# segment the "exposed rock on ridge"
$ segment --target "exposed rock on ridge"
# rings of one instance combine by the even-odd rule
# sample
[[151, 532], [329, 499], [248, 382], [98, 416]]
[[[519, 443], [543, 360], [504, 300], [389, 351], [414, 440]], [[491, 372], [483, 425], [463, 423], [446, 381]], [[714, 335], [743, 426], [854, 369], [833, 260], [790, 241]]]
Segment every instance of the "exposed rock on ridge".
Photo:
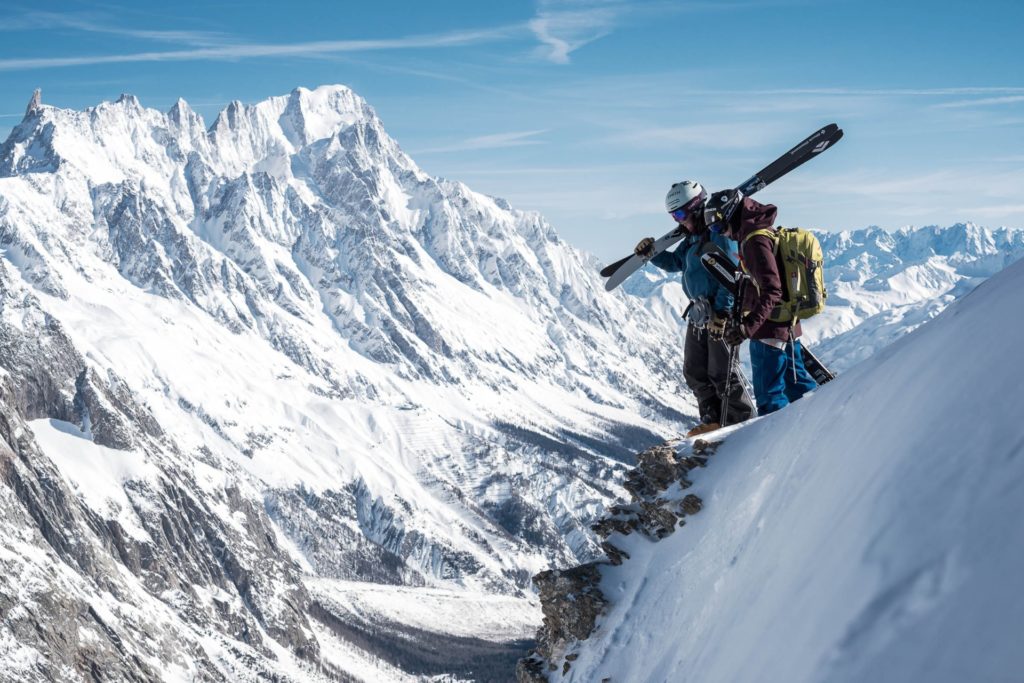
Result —
[[721, 442], [699, 439], [680, 448], [676, 444], [668, 443], [645, 450], [637, 456], [638, 466], [627, 473], [625, 487], [630, 493], [633, 502], [614, 506], [592, 526], [602, 540], [607, 560], [589, 563], [565, 570], [551, 570], [539, 573], [532, 578], [539, 592], [545, 621], [538, 633], [536, 649], [518, 663], [516, 675], [520, 683], [548, 682], [548, 672], [569, 672], [576, 657], [573, 653], [574, 646], [590, 636], [609, 601], [600, 590], [601, 566], [620, 564], [630, 558], [612, 542], [616, 538], [637, 532], [654, 541], [661, 540], [686, 524], [684, 517], [700, 512], [703, 503], [698, 496], [682, 493], [692, 485], [687, 477], [693, 469], [704, 467]]

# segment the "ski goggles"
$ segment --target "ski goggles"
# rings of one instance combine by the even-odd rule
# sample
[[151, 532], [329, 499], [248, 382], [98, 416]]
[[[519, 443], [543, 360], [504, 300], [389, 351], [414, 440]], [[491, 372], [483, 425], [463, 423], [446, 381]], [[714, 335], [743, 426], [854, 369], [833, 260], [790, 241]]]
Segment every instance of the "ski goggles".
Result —
[[724, 234], [726, 231], [726, 223], [721, 218], [721, 214], [717, 212], [711, 215], [711, 222], [707, 222], [710, 214], [705, 213], [705, 222], [711, 232], [717, 234]]
[[678, 222], [686, 221], [685, 220], [691, 213], [684, 208], [680, 208], [670, 212], [670, 215]]
[[678, 222], [685, 221], [688, 216], [695, 214], [702, 204], [704, 199], [703, 192], [701, 195], [694, 198], [684, 206], [669, 212], [670, 216]]

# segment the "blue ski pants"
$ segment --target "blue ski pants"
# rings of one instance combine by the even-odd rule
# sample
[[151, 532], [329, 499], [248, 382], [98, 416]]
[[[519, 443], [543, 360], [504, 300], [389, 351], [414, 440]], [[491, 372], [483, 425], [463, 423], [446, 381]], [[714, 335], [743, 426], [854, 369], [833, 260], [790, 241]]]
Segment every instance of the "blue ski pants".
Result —
[[799, 339], [787, 344], [784, 349], [779, 349], [759, 341], [753, 340], [749, 343], [752, 369], [752, 381], [759, 415], [765, 415], [779, 410], [817, 387], [817, 383], [804, 367]]

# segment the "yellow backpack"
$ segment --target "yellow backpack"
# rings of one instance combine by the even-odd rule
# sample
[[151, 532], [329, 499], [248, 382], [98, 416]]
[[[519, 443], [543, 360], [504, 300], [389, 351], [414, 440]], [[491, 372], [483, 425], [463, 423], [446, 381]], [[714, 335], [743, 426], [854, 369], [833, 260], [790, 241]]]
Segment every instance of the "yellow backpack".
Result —
[[774, 322], [794, 322], [806, 319], [824, 310], [827, 296], [823, 275], [823, 253], [819, 242], [813, 233], [801, 228], [780, 228], [774, 229], [763, 229], [754, 231], [744, 238], [743, 243], [755, 236], [765, 236], [772, 240], [783, 286], [783, 299], [773, 310], [768, 319]]

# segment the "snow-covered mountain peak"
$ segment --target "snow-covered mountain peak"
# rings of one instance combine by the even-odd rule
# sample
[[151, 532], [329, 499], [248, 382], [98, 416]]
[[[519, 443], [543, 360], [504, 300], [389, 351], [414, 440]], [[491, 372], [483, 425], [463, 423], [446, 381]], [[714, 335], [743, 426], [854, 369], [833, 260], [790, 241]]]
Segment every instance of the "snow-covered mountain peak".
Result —
[[235, 100], [222, 110], [208, 130], [204, 129], [202, 118], [181, 98], [165, 113], [146, 107], [132, 94], [122, 94], [117, 100], [79, 111], [44, 105], [34, 96], [24, 117], [0, 151], [0, 176], [53, 171], [61, 164], [70, 165], [99, 182], [116, 182], [145, 176], [145, 166], [159, 166], [162, 173], [171, 170], [160, 159], [196, 153], [216, 170], [233, 175], [276, 168], [279, 177], [288, 175], [284, 159], [316, 141], [328, 139], [352, 127], [360, 128], [357, 138], [391, 154], [400, 155], [397, 145], [388, 137], [373, 109], [350, 89], [340, 84], [315, 89], [297, 88], [288, 95], [270, 98], [249, 106]]
[[967, 259], [994, 254], [1000, 251], [1000, 247], [997, 243], [1001, 235], [1005, 235], [1006, 231], [994, 231], [983, 228], [971, 222], [955, 224], [945, 229], [935, 226], [928, 226], [917, 231], [917, 239], [923, 243], [925, 235], [929, 234], [934, 237], [930, 245], [936, 255], [955, 257], [962, 259]]
[[[456, 182], [430, 178], [391, 139], [368, 104], [346, 87], [302, 89], [252, 105], [231, 103], [208, 130], [183, 99], [163, 113], [126, 98], [79, 112], [44, 106], [4, 144], [0, 185], [0, 243], [13, 272], [38, 292], [99, 368], [114, 368], [154, 409], [175, 439], [235, 462], [284, 501], [295, 487], [324, 496], [356, 494], [367, 543], [397, 542], [389, 551], [410, 562], [410, 574], [516, 591], [539, 561], [594, 552], [586, 524], [610, 484], [605, 479], [636, 438], [656, 440], [655, 432], [681, 427], [691, 406], [677, 356], [662, 358], [661, 349], [675, 347], [677, 329], [628, 307], [622, 293], [604, 293], [593, 260], [563, 243], [540, 215], [519, 211]], [[572, 483], [549, 458], [577, 462]], [[474, 539], [468, 546], [456, 520], [466, 517]], [[455, 565], [434, 559], [456, 553]], [[395, 541], [415, 532], [416, 543]], [[536, 540], [535, 550], [516, 533]]]
[[931, 225], [922, 227], [905, 226], [892, 231], [875, 226], [857, 230], [847, 230], [831, 233], [828, 239], [830, 248], [845, 250], [852, 249], [873, 256], [899, 251], [899, 257], [906, 259], [919, 259], [929, 255], [952, 256], [969, 259], [993, 253], [1000, 248], [998, 244], [1001, 237], [1007, 234], [1007, 228], [993, 229], [985, 228], [970, 221], [946, 226]]
[[293, 142], [298, 146], [306, 145], [314, 141], [330, 137], [342, 129], [360, 122], [367, 123], [377, 123], [378, 119], [375, 113], [364, 100], [346, 86], [322, 86], [312, 91], [301, 87], [292, 91], [283, 110], [281, 124], [283, 129], [287, 123], [290, 127]]
[[289, 95], [273, 97], [252, 105], [245, 105], [237, 101], [233, 102], [219, 114], [209, 131], [211, 143], [217, 148], [223, 160], [235, 162], [234, 172], [256, 167], [266, 167], [271, 159], [292, 154], [315, 142], [331, 138], [346, 130], [354, 127], [373, 130], [376, 137], [385, 138], [397, 152], [397, 147], [387, 136], [377, 116], [370, 106], [350, 89], [340, 84], [309, 89], [296, 87]]
[[115, 103], [115, 104], [119, 104], [125, 107], [137, 110], [141, 110], [142, 106], [137, 96], [130, 93], [121, 93]]
[[168, 156], [168, 146], [171, 141], [168, 116], [158, 111], [143, 107], [133, 95], [123, 95], [114, 102], [104, 102], [81, 112], [42, 104], [31, 109], [0, 149], [0, 177], [38, 173], [52, 173], [61, 168], [95, 182], [119, 182], [126, 179], [139, 179], [148, 175], [155, 182], [161, 173], [168, 173], [171, 167], [162, 159]]
[[28, 117], [41, 107], [41, 89], [37, 88], [33, 93], [26, 108], [25, 117]]

